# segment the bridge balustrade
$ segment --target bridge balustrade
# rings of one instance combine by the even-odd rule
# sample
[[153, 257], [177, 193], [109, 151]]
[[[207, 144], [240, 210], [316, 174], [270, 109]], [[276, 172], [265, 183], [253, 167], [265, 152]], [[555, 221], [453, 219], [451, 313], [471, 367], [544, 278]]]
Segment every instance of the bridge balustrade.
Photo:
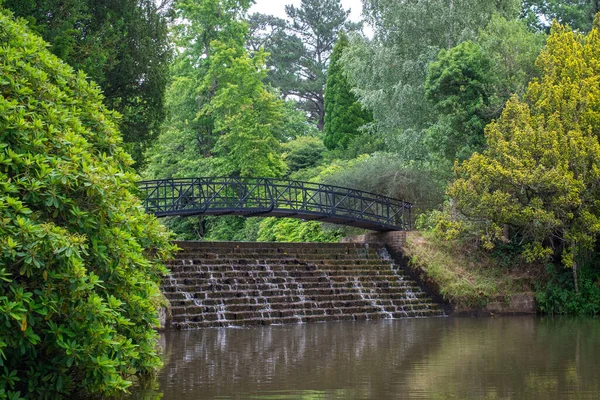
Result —
[[411, 203], [363, 191], [324, 184], [268, 178], [256, 178], [212, 177], [210, 178], [176, 178], [137, 182], [141, 197], [147, 212], [157, 216], [224, 215], [293, 217], [308, 220], [316, 220], [380, 231], [411, 230]]

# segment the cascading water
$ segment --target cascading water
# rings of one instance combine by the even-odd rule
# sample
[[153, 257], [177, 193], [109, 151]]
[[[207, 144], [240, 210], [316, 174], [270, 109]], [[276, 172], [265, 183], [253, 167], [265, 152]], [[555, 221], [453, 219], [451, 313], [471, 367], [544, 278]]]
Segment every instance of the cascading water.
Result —
[[202, 242], [178, 242], [183, 249], [169, 266], [171, 273], [163, 283], [163, 292], [172, 304], [172, 326], [181, 329], [211, 326], [228, 326], [337, 320], [380, 319], [443, 315], [440, 307], [425, 296], [415, 283], [407, 279], [382, 249], [353, 244], [214, 243]]

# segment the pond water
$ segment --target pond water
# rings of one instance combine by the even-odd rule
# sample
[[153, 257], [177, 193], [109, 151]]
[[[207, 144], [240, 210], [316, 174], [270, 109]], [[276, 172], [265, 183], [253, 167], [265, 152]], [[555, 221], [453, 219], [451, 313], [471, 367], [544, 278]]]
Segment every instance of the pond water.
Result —
[[152, 389], [138, 389], [132, 398], [160, 398], [164, 400], [211, 399], [572, 399], [600, 399], [600, 319], [537, 318], [531, 317], [471, 318], [438, 318], [328, 323], [245, 328], [217, 328], [189, 331], [164, 332], [161, 336], [165, 365]]

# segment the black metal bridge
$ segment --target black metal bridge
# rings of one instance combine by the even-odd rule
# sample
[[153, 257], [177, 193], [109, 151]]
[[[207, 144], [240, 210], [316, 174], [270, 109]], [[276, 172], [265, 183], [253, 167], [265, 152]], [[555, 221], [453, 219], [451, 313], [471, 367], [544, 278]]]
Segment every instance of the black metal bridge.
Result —
[[138, 186], [146, 211], [159, 217], [172, 216], [211, 215], [269, 216], [298, 218], [306, 220], [314, 220], [357, 227], [378, 231], [411, 230], [411, 204], [406, 202], [375, 194], [352, 189], [322, 184], [266, 178], [229, 178], [188, 178], [155, 180], [138, 182]]

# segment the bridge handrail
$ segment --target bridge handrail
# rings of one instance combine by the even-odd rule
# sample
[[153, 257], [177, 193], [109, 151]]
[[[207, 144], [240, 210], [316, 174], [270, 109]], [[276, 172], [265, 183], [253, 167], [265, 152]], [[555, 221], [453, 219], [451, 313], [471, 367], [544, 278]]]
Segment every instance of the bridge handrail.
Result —
[[158, 216], [201, 214], [213, 210], [221, 210], [225, 213], [256, 210], [255, 214], [267, 214], [274, 211], [283, 212], [287, 211], [322, 215], [326, 218], [342, 218], [347, 221], [341, 223], [350, 224], [355, 220], [369, 222], [381, 226], [381, 230], [409, 230], [411, 226], [410, 212], [413, 204], [399, 200], [369, 192], [327, 184], [272, 178], [204, 177], [206, 178], [172, 178], [140, 181], [136, 184], [142, 193], [146, 210]]

